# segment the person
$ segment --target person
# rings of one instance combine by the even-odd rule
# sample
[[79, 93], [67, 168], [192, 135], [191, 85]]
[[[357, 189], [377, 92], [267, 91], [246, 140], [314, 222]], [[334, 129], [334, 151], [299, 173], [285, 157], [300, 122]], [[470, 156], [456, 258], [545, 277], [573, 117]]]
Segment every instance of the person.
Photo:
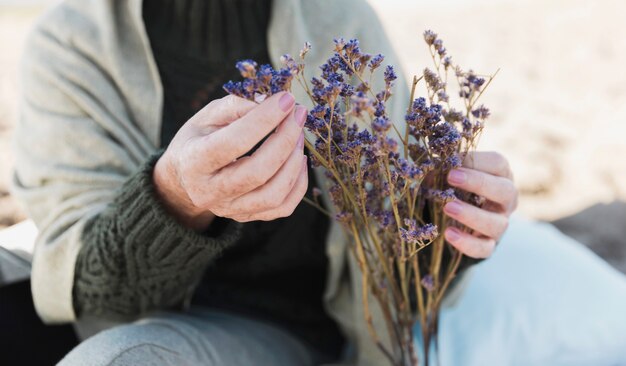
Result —
[[[360, 38], [363, 47], [384, 53], [388, 63], [400, 65], [373, 10], [362, 0], [326, 1], [278, 0], [95, 1], [67, 0], [42, 17], [28, 39], [22, 70], [23, 92], [20, 121], [16, 131], [14, 189], [40, 230], [33, 266], [32, 288], [37, 312], [48, 323], [107, 319], [123, 323], [86, 340], [61, 361], [61, 365], [132, 365], [137, 364], [208, 365], [308, 365], [350, 359], [364, 365], [379, 365], [385, 362], [364, 327], [358, 270], [347, 251], [348, 240], [337, 225], [300, 200], [325, 179], [309, 167], [303, 145], [304, 99], [302, 92], [279, 93], [258, 104], [224, 94], [220, 85], [237, 77], [234, 62], [245, 57], [276, 64], [284, 52], [296, 53], [306, 40], [317, 46], [308, 56], [310, 65], [321, 64], [326, 56], [324, 45], [338, 35]], [[484, 197], [490, 202], [483, 210], [457, 201], [446, 205], [446, 214], [476, 230], [476, 236], [449, 229], [444, 233], [449, 242], [471, 258], [488, 258], [507, 227], [509, 214], [516, 208], [517, 194], [506, 159], [496, 153], [474, 153], [472, 166], [453, 171], [448, 178], [452, 185]], [[399, 78], [393, 110], [400, 115], [408, 97], [406, 78]], [[464, 281], [459, 281], [449, 296], [449, 303], [462, 291]], [[380, 326], [382, 318], [375, 314], [374, 323]]]

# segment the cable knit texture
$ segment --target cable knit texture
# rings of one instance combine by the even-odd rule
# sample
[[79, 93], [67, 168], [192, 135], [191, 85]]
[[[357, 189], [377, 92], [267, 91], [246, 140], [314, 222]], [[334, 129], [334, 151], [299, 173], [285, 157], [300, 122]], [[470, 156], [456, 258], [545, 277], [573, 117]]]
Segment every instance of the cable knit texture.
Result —
[[77, 258], [74, 292], [74, 305], [79, 314], [86, 313], [114, 318], [131, 317], [153, 309], [179, 306], [191, 293], [207, 264], [219, 256], [223, 250], [233, 244], [240, 237], [240, 224], [230, 220], [215, 236], [204, 235], [184, 227], [168, 214], [156, 195], [152, 179], [153, 168], [161, 152], [151, 157], [122, 187], [113, 202], [99, 215], [94, 217], [86, 224], [82, 240], [84, 245]]

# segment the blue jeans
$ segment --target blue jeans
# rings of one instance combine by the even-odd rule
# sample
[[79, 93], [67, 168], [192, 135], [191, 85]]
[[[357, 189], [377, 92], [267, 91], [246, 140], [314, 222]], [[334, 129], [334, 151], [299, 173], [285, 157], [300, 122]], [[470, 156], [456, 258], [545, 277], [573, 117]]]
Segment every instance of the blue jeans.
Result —
[[581, 244], [564, 235], [550, 225], [513, 218], [508, 231], [499, 243], [493, 256], [475, 267], [469, 284], [457, 305], [442, 312], [439, 337], [440, 365], [445, 366], [611, 366], [626, 365], [626, 276], [613, 268]]
[[186, 313], [165, 313], [130, 324], [118, 326], [99, 333], [83, 342], [68, 354], [58, 365], [65, 366], [196, 366], [274, 365], [317, 365], [320, 361], [314, 351], [286, 332], [269, 324], [221, 312], [196, 309]]

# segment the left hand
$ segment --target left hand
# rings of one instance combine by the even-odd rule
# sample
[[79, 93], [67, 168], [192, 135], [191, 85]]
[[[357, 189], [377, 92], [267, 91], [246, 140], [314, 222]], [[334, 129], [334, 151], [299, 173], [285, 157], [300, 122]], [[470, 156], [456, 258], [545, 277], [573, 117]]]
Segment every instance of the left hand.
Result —
[[462, 168], [452, 170], [448, 176], [448, 183], [455, 187], [478, 195], [485, 198], [485, 204], [480, 208], [458, 200], [447, 203], [444, 207], [444, 212], [450, 217], [463, 224], [475, 232], [467, 233], [452, 227], [447, 228], [444, 233], [446, 240], [464, 254], [474, 258], [487, 258], [493, 253], [496, 243], [502, 236], [507, 228], [510, 215], [516, 209], [518, 200], [518, 193], [513, 182], [513, 176], [507, 160], [500, 154], [493, 152], [474, 152], [468, 154]]

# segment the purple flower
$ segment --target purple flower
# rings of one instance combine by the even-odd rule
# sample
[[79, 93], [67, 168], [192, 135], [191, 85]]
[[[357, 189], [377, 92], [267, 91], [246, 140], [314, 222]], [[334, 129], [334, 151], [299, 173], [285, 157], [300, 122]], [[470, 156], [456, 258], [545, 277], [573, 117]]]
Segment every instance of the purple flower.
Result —
[[384, 55], [380, 54], [378, 54], [372, 58], [369, 64], [370, 71], [372, 72], [380, 66], [384, 60]]
[[439, 155], [448, 155], [456, 151], [460, 141], [461, 137], [457, 129], [451, 124], [447, 122], [443, 122], [434, 126], [432, 135], [429, 140], [428, 144], [430, 149], [435, 153]]
[[395, 220], [394, 216], [392, 212], [388, 210], [381, 210], [383, 211], [378, 211], [375, 215], [375, 217], [380, 227], [384, 229], [388, 229], [394, 226], [395, 224]]
[[413, 244], [425, 244], [435, 239], [438, 235], [438, 231], [436, 226], [432, 224], [427, 224], [419, 228], [417, 228], [416, 220], [412, 219], [404, 219], [404, 223], [407, 228], [400, 228], [400, 235], [402, 239], [408, 243]]
[[327, 125], [324, 119], [317, 117], [310, 113], [307, 116], [305, 123], [305, 127], [309, 130], [314, 132], [323, 133], [323, 132]]
[[427, 68], [425, 68], [423, 72], [424, 79], [432, 91], [436, 92], [444, 88], [445, 86], [444, 84], [436, 73], [431, 70]]
[[445, 190], [441, 190], [431, 189], [426, 192], [427, 196], [432, 199], [436, 202], [445, 203], [451, 202], [457, 199], [456, 195], [455, 194], [454, 189], [450, 188]]
[[243, 89], [242, 84], [243, 83], [239, 82], [228, 81], [227, 83], [223, 85], [223, 89], [229, 94], [235, 95], [236, 96], [243, 97]]
[[364, 112], [368, 114], [373, 114], [374, 112], [373, 101], [363, 92], [360, 91], [352, 95], [351, 100], [351, 105], [350, 103], [351, 109], [347, 112], [355, 116], [360, 116]]
[[466, 139], [470, 140], [473, 136], [473, 126], [470, 120], [469, 119], [464, 117], [462, 121], [462, 136]]
[[435, 33], [431, 30], [426, 30], [423, 35], [424, 37], [425, 42], [430, 46], [437, 40], [437, 34]]
[[385, 117], [386, 115], [386, 105], [384, 101], [380, 101], [380, 99], [375, 105], [374, 116], [377, 117]]
[[353, 215], [351, 212], [343, 211], [341, 212], [340, 212], [335, 215], [335, 219], [340, 222], [344, 223], [348, 223], [352, 220], [353, 216]]
[[380, 133], [384, 133], [388, 131], [392, 126], [391, 122], [385, 117], [376, 117], [371, 123], [373, 130]]
[[351, 39], [351, 40], [347, 42], [344, 48], [344, 50], [349, 59], [352, 60], [357, 58], [361, 56], [361, 53], [359, 45], [359, 41], [356, 39]]
[[425, 275], [421, 280], [420, 283], [428, 292], [432, 292], [434, 289], [434, 280], [432, 276], [433, 275], [427, 274], [429, 275]]
[[333, 184], [335, 185], [331, 185], [329, 189], [329, 193], [331, 200], [335, 206], [336, 207], [342, 207], [343, 203], [343, 195], [341, 186], [338, 184]]
[[236, 63], [236, 67], [244, 78], [254, 78], [256, 74], [256, 70], [257, 64], [255, 61], [251, 60], [243, 60]]
[[334, 39], [335, 46], [335, 50], [338, 52], [342, 52], [346, 45], [346, 44], [345, 40], [342, 38], [338, 38]]
[[453, 155], [446, 157], [443, 162], [443, 169], [445, 170], [449, 170], [457, 168], [462, 166], [462, 161], [458, 154], [453, 154]]
[[453, 108], [443, 112], [443, 117], [446, 121], [451, 123], [464, 121], [465, 117], [462, 112], [458, 111]]
[[437, 93], [437, 95], [440, 101], [444, 102], [448, 102], [449, 101], [449, 97], [447, 93], [445, 91], [441, 90]]
[[291, 69], [281, 69], [275, 72], [270, 82], [270, 91], [272, 95], [285, 90], [289, 90], [293, 76]]
[[386, 84], [391, 85], [392, 82], [397, 79], [397, 76], [394, 69], [391, 65], [388, 65], [385, 70], [384, 75], [384, 79]]
[[446, 50], [444, 46], [443, 47], [443, 42], [441, 39], [437, 39], [433, 42], [433, 46], [437, 52], [440, 57], [444, 57], [446, 53]]
[[489, 109], [487, 108], [483, 105], [480, 106], [472, 111], [472, 115], [476, 118], [483, 120], [487, 119], [489, 117], [490, 113]]
[[417, 180], [422, 179], [424, 175], [422, 170], [413, 163], [403, 158], [397, 159], [396, 166], [400, 174], [404, 179], [411, 180]]
[[375, 142], [375, 138], [372, 136], [368, 130], [363, 130], [358, 133], [357, 133], [355, 137], [355, 141], [356, 141], [363, 145], [369, 145]]
[[432, 171], [436, 168], [436, 164], [431, 160], [429, 159], [425, 159], [420, 165], [420, 169], [425, 173], [423, 174], [427, 174]]

